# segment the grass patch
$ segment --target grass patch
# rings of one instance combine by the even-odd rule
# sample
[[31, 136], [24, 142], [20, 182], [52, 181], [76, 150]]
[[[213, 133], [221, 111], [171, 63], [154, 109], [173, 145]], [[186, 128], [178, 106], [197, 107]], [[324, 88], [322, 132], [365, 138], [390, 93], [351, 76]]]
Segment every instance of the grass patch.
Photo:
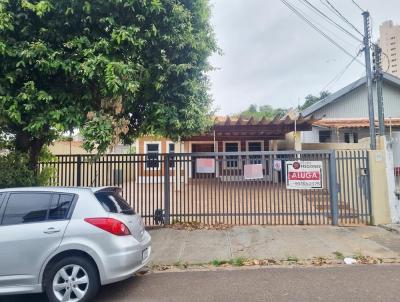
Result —
[[346, 257], [343, 255], [344, 254], [338, 251], [335, 251], [333, 254], [335, 255], [336, 259], [342, 260]]
[[215, 259], [211, 261], [211, 265], [218, 267], [222, 265], [230, 263], [228, 262], [230, 261], [222, 260]]
[[223, 260], [215, 259], [210, 262], [210, 264], [216, 267], [218, 267], [224, 265], [241, 266], [242, 266], [245, 264], [246, 260], [246, 258], [242, 257], [239, 257], [228, 260]]
[[295, 256], [288, 256], [286, 259], [286, 261], [291, 262], [297, 262], [300, 260]]
[[239, 257], [232, 259], [230, 263], [231, 264], [235, 266], [243, 266], [246, 260], [244, 257]]

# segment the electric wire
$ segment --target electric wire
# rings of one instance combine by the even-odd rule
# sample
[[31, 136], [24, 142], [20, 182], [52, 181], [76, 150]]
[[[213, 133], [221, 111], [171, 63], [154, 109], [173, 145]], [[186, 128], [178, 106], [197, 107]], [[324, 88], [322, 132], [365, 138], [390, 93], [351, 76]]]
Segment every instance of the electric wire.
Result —
[[[299, 17], [302, 19], [315, 30], [324, 37], [331, 43], [341, 50], [351, 58], [355, 56], [352, 54], [334, 40], [319, 28], [306, 17], [295, 7], [286, 0], [279, 0], [287, 7]], [[364, 65], [365, 64], [358, 60], [356, 60], [358, 63], [364, 66]]]

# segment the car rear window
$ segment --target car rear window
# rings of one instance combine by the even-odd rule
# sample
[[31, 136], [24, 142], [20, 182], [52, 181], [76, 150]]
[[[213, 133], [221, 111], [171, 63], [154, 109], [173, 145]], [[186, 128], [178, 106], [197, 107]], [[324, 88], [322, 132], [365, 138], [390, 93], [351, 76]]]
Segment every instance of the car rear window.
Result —
[[110, 213], [124, 214], [131, 215], [135, 214], [134, 211], [131, 207], [119, 193], [114, 191], [112, 192], [99, 192], [95, 193], [95, 195], [97, 199], [101, 204], [106, 211]]
[[3, 218], [2, 225], [7, 225], [27, 223], [45, 221], [47, 216], [47, 212], [49, 208], [51, 197], [53, 195], [46, 193], [12, 193], [9, 198], [6, 207]]

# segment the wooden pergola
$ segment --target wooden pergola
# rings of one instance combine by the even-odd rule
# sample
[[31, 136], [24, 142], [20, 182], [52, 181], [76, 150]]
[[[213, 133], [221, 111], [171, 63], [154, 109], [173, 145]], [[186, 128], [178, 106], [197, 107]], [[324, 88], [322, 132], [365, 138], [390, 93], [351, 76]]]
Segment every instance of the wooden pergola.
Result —
[[270, 121], [264, 117], [260, 121], [252, 117], [247, 119], [241, 117], [237, 118], [225, 117], [227, 118], [219, 117], [215, 118], [213, 127], [206, 133], [185, 138], [184, 140], [196, 142], [205, 141], [219, 141], [238, 141], [261, 140], [265, 141], [285, 139], [285, 134], [295, 131], [308, 131], [312, 129], [312, 123], [316, 121], [312, 117], [304, 118], [300, 116], [298, 119], [293, 119], [289, 117], [282, 119], [276, 117]]

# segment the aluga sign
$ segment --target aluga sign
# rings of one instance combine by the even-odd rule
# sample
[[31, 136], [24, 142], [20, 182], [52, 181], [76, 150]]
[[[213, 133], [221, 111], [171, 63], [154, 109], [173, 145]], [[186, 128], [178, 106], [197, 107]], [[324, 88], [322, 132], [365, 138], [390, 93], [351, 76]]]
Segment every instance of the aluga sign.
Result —
[[323, 165], [322, 161], [286, 161], [286, 185], [287, 189], [323, 189]]

